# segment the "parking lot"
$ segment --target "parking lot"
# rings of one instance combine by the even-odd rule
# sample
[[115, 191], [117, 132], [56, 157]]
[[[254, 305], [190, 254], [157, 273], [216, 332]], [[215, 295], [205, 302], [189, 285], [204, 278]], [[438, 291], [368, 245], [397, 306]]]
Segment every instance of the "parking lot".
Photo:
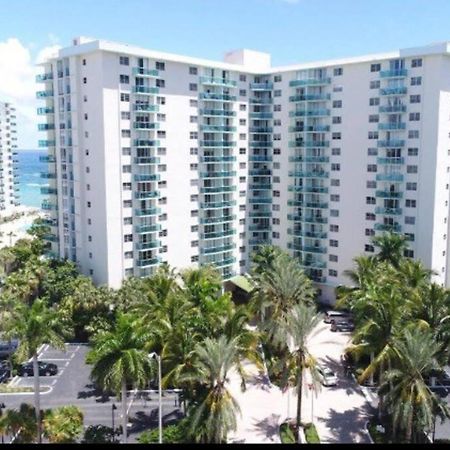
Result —
[[[41, 408], [45, 409], [68, 405], [74, 405], [80, 407], [84, 415], [84, 427], [101, 424], [111, 427], [114, 413], [115, 424], [117, 428], [121, 423], [121, 403], [115, 396], [111, 397], [103, 394], [95, 388], [89, 378], [90, 374], [90, 367], [84, 362], [88, 349], [87, 345], [67, 344], [64, 351], [44, 346], [39, 353], [39, 360], [56, 364], [58, 368], [57, 376], [40, 376], [40, 385], [48, 387], [41, 395]], [[130, 392], [128, 398], [129, 420], [129, 442], [135, 442], [140, 433], [146, 429], [157, 426], [158, 398], [157, 393], [144, 395], [138, 392]], [[163, 422], [168, 423], [181, 414], [177, 399], [179, 395], [166, 393], [162, 400]], [[15, 394], [0, 395], [7, 409], [17, 408], [22, 403], [28, 403], [33, 404], [33, 393]], [[11, 381], [12, 386], [33, 387], [33, 377], [16, 377]], [[117, 405], [117, 410], [113, 412], [113, 404]]]

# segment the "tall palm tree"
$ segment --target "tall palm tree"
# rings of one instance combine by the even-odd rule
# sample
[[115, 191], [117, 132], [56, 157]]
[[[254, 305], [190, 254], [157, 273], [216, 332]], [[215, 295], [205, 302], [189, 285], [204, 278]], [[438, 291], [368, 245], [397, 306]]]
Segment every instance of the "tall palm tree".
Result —
[[52, 410], [45, 411], [43, 422], [44, 435], [47, 437], [50, 443], [75, 443], [78, 436], [80, 436], [83, 430], [83, 414], [79, 407], [68, 405]]
[[127, 385], [131, 384], [142, 388], [151, 377], [154, 371], [153, 365], [149, 359], [146, 347], [147, 343], [147, 335], [136, 324], [135, 318], [129, 314], [118, 314], [113, 331], [100, 332], [93, 340], [93, 348], [88, 354], [86, 359], [88, 363], [93, 365], [91, 372], [91, 377], [101, 388], [109, 390], [121, 395], [123, 428], [123, 442], [127, 443], [127, 425], [128, 421], [127, 408]]
[[413, 442], [414, 438], [418, 431], [430, 430], [434, 422], [436, 413], [446, 417], [450, 417], [450, 408], [430, 390], [424, 378], [433, 371], [440, 368], [437, 357], [441, 350], [440, 344], [435, 341], [431, 332], [427, 331], [415, 330], [405, 330], [401, 338], [396, 341], [392, 348], [393, 358], [393, 368], [389, 370], [384, 383], [380, 386], [380, 391], [386, 394], [386, 402], [394, 420], [394, 426], [403, 428], [407, 442]]
[[200, 386], [197, 390], [198, 399], [196, 405], [192, 406], [193, 410], [191, 417], [190, 431], [196, 441], [208, 443], [226, 443], [228, 433], [237, 429], [236, 414], [240, 412], [239, 405], [227, 389], [226, 385], [228, 381], [227, 374], [235, 362], [236, 350], [236, 342], [227, 340], [224, 335], [217, 339], [206, 339], [196, 347], [197, 358], [195, 368], [187, 378], [193, 379]]
[[251, 273], [254, 275], [261, 275], [267, 271], [272, 269], [272, 265], [276, 257], [284, 253], [280, 248], [272, 245], [260, 245], [257, 250], [257, 251], [252, 254], [252, 262]]
[[398, 266], [403, 257], [404, 250], [408, 247], [406, 236], [401, 235], [393, 233], [383, 233], [383, 234], [372, 238], [372, 241], [375, 246], [379, 248], [379, 252], [376, 256], [377, 259], [381, 261], [386, 261], [390, 263], [395, 267], [399, 267]]
[[34, 407], [23, 402], [18, 409], [8, 409], [0, 418], [0, 430], [1, 434], [8, 434], [13, 436], [17, 436], [14, 443], [33, 443], [36, 439], [36, 416]]
[[18, 357], [25, 357], [32, 358], [33, 364], [34, 388], [34, 396], [38, 442], [41, 442], [42, 434], [42, 427], [40, 413], [40, 390], [38, 360], [38, 350], [42, 345], [48, 344], [56, 348], [64, 348], [64, 337], [70, 332], [65, 326], [57, 310], [48, 308], [45, 300], [37, 298], [31, 306], [26, 305], [21, 302], [17, 302], [16, 306], [10, 326], [9, 333], [21, 341], [17, 353]]
[[316, 307], [301, 303], [292, 307], [288, 312], [285, 317], [279, 319], [276, 335], [276, 339], [283, 343], [288, 343], [289, 351], [286, 362], [287, 371], [289, 375], [294, 377], [297, 390], [297, 407], [296, 420], [297, 440], [299, 440], [301, 417], [303, 382], [304, 370], [309, 369], [313, 379], [317, 379], [316, 363], [315, 359], [310, 353], [308, 349], [308, 341], [314, 334], [315, 329], [322, 319], [321, 314], [317, 314]]

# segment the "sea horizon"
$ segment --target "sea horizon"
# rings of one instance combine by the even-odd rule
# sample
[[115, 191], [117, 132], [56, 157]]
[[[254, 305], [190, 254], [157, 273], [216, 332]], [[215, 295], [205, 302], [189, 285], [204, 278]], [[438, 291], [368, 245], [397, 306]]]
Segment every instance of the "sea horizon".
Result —
[[41, 177], [41, 172], [46, 170], [46, 163], [40, 162], [39, 157], [47, 154], [46, 150], [38, 149], [17, 149], [18, 156], [19, 192], [20, 197], [19, 201], [21, 205], [39, 208], [41, 208], [41, 204], [44, 197], [41, 193], [40, 189], [47, 184], [46, 180]]

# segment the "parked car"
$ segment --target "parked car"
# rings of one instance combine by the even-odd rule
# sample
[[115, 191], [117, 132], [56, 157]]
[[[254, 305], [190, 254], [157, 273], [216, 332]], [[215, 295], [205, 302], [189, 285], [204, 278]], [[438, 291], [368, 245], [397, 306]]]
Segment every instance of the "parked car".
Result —
[[[45, 361], [38, 361], [39, 376], [52, 376], [58, 374], [58, 368], [56, 364], [44, 362]], [[23, 377], [32, 376], [34, 375], [33, 365], [32, 361], [21, 365], [18, 370], [18, 375]]]
[[349, 332], [354, 331], [355, 327], [354, 323], [352, 321], [348, 320], [347, 321], [341, 320], [343, 321], [336, 321], [331, 324], [331, 331], [334, 332], [340, 331], [341, 332]]
[[0, 361], [0, 383], [3, 383], [9, 380], [11, 376], [11, 372], [9, 362], [7, 361]]
[[0, 358], [7, 358], [11, 356], [17, 349], [20, 342], [16, 339], [14, 339], [10, 341], [0, 341]]
[[327, 386], [325, 387], [332, 386], [336, 386], [338, 380], [337, 377], [333, 371], [332, 371], [328, 368], [318, 366], [318, 371], [322, 385]]
[[328, 324], [337, 319], [347, 319], [351, 317], [350, 313], [349, 312], [341, 311], [336, 311], [330, 310], [325, 313], [325, 315], [324, 322]]

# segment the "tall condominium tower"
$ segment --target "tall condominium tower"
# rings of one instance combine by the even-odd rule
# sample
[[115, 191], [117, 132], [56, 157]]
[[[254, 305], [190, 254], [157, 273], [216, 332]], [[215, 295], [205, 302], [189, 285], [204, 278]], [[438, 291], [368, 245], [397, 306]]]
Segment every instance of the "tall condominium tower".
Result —
[[0, 217], [7, 215], [13, 211], [14, 207], [19, 204], [18, 183], [18, 174], [16, 170], [17, 159], [15, 158], [17, 155], [16, 119], [15, 110], [10, 103], [4, 103], [0, 102]]
[[48, 135], [39, 145], [48, 148], [49, 200], [42, 205], [50, 214], [52, 253], [75, 261], [97, 283], [119, 286], [124, 277], [149, 275], [162, 261], [179, 268], [212, 262], [226, 278], [249, 269], [250, 254], [262, 243], [276, 244], [296, 256], [310, 277], [316, 282], [324, 301], [334, 301], [334, 287], [348, 282], [343, 272], [352, 267], [354, 257], [364, 252], [374, 253], [371, 237], [388, 230], [406, 234], [409, 239], [408, 257], [418, 258], [437, 272], [436, 281], [450, 286], [449, 254], [450, 112], [450, 43], [375, 55], [273, 68], [268, 54], [244, 50], [229, 52], [223, 63], [162, 53], [105, 41], [76, 38], [71, 47], [63, 49], [43, 64], [44, 73], [38, 77], [44, 88], [36, 94], [45, 101], [39, 111], [47, 120], [40, 126]]

